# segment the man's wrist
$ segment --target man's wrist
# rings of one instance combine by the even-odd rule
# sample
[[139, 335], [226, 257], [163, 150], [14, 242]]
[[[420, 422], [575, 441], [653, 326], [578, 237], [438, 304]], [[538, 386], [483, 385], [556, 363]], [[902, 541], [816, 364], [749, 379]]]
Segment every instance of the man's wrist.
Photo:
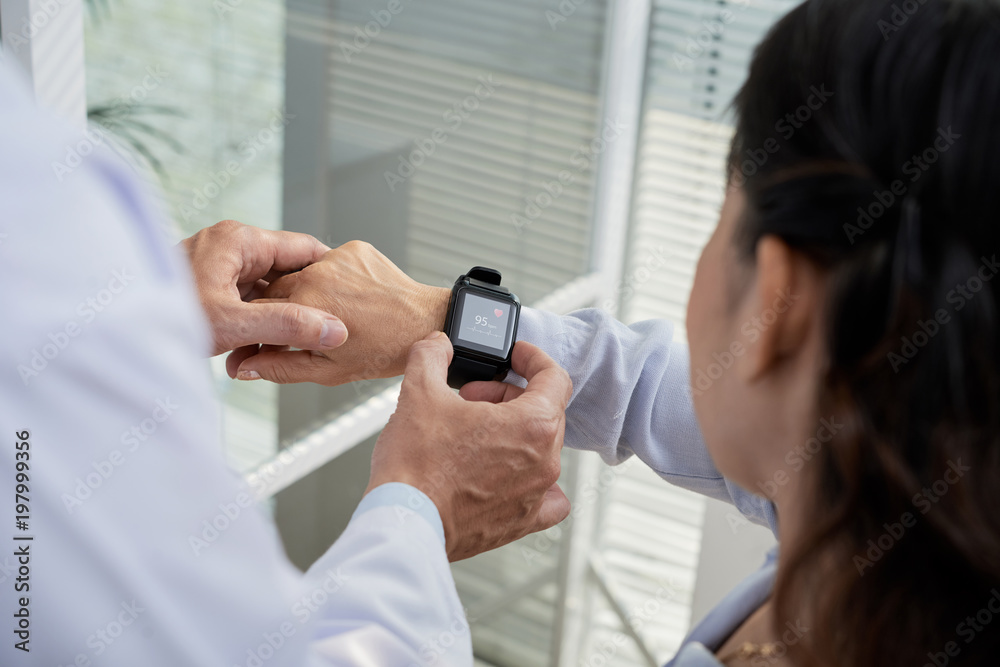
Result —
[[422, 302], [423, 311], [425, 315], [422, 329], [419, 333], [418, 341], [435, 331], [443, 331], [447, 315], [451, 294], [451, 289], [424, 285], [420, 285], [423, 291]]
[[388, 365], [380, 365], [378, 369], [380, 374], [371, 377], [393, 377], [403, 374], [409, 352], [413, 344], [424, 339], [433, 332], [443, 330], [450, 300], [450, 290], [431, 286], [411, 281], [401, 301], [402, 306], [409, 315], [400, 319], [405, 323], [405, 334], [386, 342], [380, 353]]

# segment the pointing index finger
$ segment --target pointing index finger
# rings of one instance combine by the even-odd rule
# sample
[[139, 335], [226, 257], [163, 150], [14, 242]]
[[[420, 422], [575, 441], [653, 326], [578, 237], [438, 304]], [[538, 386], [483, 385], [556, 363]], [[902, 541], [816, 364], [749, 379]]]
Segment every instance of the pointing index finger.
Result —
[[256, 248], [255, 256], [244, 256], [244, 275], [240, 277], [245, 280], [252, 276], [259, 279], [274, 271], [281, 272], [296, 271], [321, 260], [329, 248], [317, 239], [307, 234], [284, 231], [263, 230], [250, 228], [257, 238], [251, 246]]

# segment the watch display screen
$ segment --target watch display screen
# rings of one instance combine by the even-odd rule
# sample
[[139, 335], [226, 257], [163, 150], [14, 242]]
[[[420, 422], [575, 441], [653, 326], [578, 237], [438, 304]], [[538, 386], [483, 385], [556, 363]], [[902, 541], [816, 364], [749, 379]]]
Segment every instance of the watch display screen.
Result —
[[513, 303], [491, 299], [472, 293], [466, 293], [463, 300], [458, 329], [455, 333], [460, 341], [497, 350], [498, 356], [502, 356], [506, 346], [510, 320], [512, 315]]

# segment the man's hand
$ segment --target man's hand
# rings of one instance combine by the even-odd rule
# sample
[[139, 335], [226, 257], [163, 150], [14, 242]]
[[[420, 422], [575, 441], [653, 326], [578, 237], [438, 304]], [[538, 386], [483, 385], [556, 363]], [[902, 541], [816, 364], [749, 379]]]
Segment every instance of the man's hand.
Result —
[[227, 365], [231, 374], [240, 379], [256, 379], [260, 377], [278, 383], [312, 382], [332, 386], [360, 380], [398, 376], [403, 372], [408, 352], [414, 343], [443, 328], [451, 290], [423, 285], [414, 281], [371, 245], [360, 241], [352, 241], [326, 253], [320, 262], [271, 282], [265, 293], [266, 298], [256, 302], [276, 306], [298, 304], [333, 313], [342, 319], [352, 333], [350, 339], [340, 348], [313, 353], [266, 347], [253, 356], [233, 354]]
[[[289, 302], [257, 304], [248, 302], [261, 297], [271, 282], [290, 272], [299, 270], [319, 260], [330, 249], [309, 235], [282, 231], [270, 231], [248, 226], [229, 220], [205, 229], [180, 243], [188, 255], [203, 308], [211, 324], [214, 342], [213, 356], [233, 349], [238, 360], [257, 353], [258, 344], [289, 345], [308, 350], [328, 350], [338, 347], [347, 339], [348, 333], [342, 321], [330, 313]], [[229, 369], [234, 378], [236, 364]]]
[[443, 520], [448, 557], [453, 561], [467, 558], [560, 523], [569, 513], [571, 504], [556, 484], [560, 470], [560, 455], [565, 427], [565, 410], [573, 388], [567, 373], [537, 347], [522, 341], [515, 345], [512, 362], [514, 370], [529, 381], [525, 389], [496, 382], [480, 382], [467, 385], [459, 396], [450, 390], [445, 380], [453, 349], [445, 333], [438, 332], [412, 345], [397, 408], [375, 445], [368, 491], [388, 482], [403, 482], [421, 490], [434, 502]]

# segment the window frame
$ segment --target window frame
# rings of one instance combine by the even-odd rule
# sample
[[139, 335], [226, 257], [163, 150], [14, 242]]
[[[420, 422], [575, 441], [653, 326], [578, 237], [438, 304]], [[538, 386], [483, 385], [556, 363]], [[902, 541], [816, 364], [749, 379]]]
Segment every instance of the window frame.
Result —
[[86, 124], [86, 98], [83, 19], [84, 11], [83, 0], [0, 0], [0, 29], [2, 29], [3, 58], [16, 62], [25, 75], [38, 103], [81, 127]]

